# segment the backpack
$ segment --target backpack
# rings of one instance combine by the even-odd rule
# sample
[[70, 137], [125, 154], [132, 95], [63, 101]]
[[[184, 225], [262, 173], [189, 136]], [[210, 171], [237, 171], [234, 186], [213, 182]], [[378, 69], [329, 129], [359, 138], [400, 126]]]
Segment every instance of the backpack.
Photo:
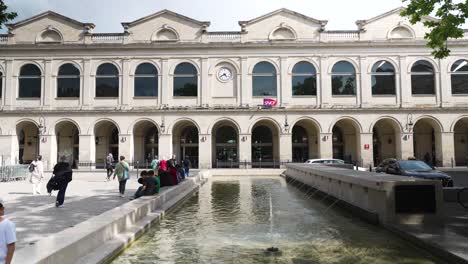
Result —
[[34, 163], [31, 163], [28, 168], [29, 172], [31, 172], [31, 174], [34, 170], [36, 166]]

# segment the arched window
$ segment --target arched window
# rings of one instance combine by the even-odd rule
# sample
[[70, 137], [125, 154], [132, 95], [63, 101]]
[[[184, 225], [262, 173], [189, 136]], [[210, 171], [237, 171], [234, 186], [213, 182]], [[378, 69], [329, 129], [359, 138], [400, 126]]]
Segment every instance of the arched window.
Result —
[[59, 69], [57, 79], [57, 97], [80, 97], [80, 72], [77, 67], [70, 63], [62, 65]]
[[468, 60], [458, 60], [458, 61], [454, 63], [451, 69], [451, 78], [452, 94], [468, 94]]
[[19, 89], [18, 98], [41, 98], [41, 90], [42, 84], [41, 71], [36, 65], [32, 64], [27, 64], [22, 66], [20, 70], [19, 81]]
[[192, 64], [188, 63], [182, 63], [176, 66], [174, 73], [174, 80], [173, 95], [176, 96], [193, 96], [191, 97], [197, 96], [198, 84], [198, 73], [196, 68]]
[[350, 63], [345, 61], [340, 61], [335, 64], [332, 69], [332, 95], [356, 95], [356, 74], [354, 66]]
[[373, 95], [395, 95], [396, 91], [395, 86], [395, 70], [392, 64], [386, 61], [382, 60], [383, 61], [379, 61], [373, 65], [372, 70], [371, 76], [372, 92]]
[[415, 95], [422, 94], [431, 95], [435, 94], [435, 88], [434, 69], [431, 63], [424, 60], [420, 60], [415, 63], [412, 67], [411, 72], [411, 76], [412, 94]]
[[298, 63], [293, 67], [292, 74], [292, 91], [293, 95], [298, 95], [296, 96], [305, 95], [316, 95], [317, 90], [316, 71], [315, 67], [311, 63], [302, 61]]
[[119, 97], [119, 74], [118, 70], [114, 64], [108, 63], [104, 63], [99, 66], [96, 73], [96, 97]]
[[277, 84], [276, 69], [271, 63], [267, 62], [260, 62], [255, 65], [253, 72], [252, 82], [253, 92], [253, 96], [277, 96]]
[[141, 63], [137, 68], [135, 72], [134, 87], [134, 96], [139, 97], [156, 97], [158, 94], [158, 74], [157, 70], [155, 66], [149, 63]]

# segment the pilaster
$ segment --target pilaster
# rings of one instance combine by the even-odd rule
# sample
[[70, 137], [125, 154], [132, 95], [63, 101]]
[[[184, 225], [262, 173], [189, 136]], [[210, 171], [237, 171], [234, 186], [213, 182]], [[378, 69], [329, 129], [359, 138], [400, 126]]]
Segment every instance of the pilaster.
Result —
[[169, 85], [170, 78], [169, 77], [169, 70], [168, 59], [161, 59], [161, 85], [159, 85], [159, 94], [158, 94], [161, 106], [167, 105], [168, 103], [169, 97], [171, 94], [169, 87], [173, 87]]
[[414, 146], [413, 144], [414, 140], [414, 136], [412, 132], [405, 132], [400, 135], [400, 151], [401, 155], [399, 158], [397, 153], [397, 158], [406, 159], [414, 157]]
[[252, 150], [251, 143], [251, 134], [244, 133], [246, 134], [239, 134], [239, 161], [242, 168], [243, 163], [246, 162], [251, 162], [252, 158], [251, 154]]
[[44, 60], [44, 71], [43, 84], [44, 84], [41, 90], [42, 104], [42, 105], [46, 106], [50, 106], [52, 101], [54, 97], [53, 93], [54, 89], [52, 73], [52, 60]]
[[[85, 163], [94, 163], [96, 162], [95, 151], [96, 146], [95, 145], [96, 143], [94, 135], [82, 134], [80, 135], [79, 136], [79, 159], [80, 163], [84, 164]], [[81, 167], [78, 168], [82, 169]], [[84, 169], [87, 167], [83, 168]]]
[[359, 154], [357, 155], [361, 157], [359, 166], [366, 168], [369, 168], [369, 166], [373, 165], [373, 133], [361, 133], [359, 142], [357, 142], [360, 153], [360, 155]]
[[290, 77], [288, 73], [288, 58], [286, 57], [281, 57], [280, 60], [280, 82], [278, 98], [278, 102], [280, 106], [282, 106], [289, 105], [291, 101], [292, 97], [292, 89], [291, 84]]
[[199, 100], [199, 104], [198, 105], [202, 106], [206, 104], [210, 104], [210, 89], [211, 89], [209, 81], [210, 78], [209, 73], [209, 62], [207, 58], [201, 58], [201, 72], [200, 79], [201, 85], [199, 88], [199, 92], [198, 96]]
[[17, 164], [19, 159], [18, 157], [19, 151], [18, 140], [16, 135], [0, 135], [0, 154], [1, 158], [0, 165], [12, 165]]
[[130, 99], [133, 98], [133, 93], [130, 89], [131, 85], [130, 84], [130, 60], [128, 59], [122, 59], [122, 64], [121, 83], [122, 83], [121, 87], [121, 91], [119, 95], [121, 99], [120, 101], [123, 106], [128, 106], [132, 100]]
[[319, 143], [319, 158], [325, 159], [332, 158], [333, 158], [333, 148], [332, 137], [332, 133], [320, 133], [318, 141]]
[[280, 157], [280, 162], [287, 162], [292, 161], [292, 134], [290, 133], [285, 133], [280, 135], [279, 142], [280, 143], [279, 150], [280, 154], [279, 159]]
[[46, 135], [39, 135], [39, 152], [41, 156], [42, 154], [42, 159], [44, 166], [44, 170], [50, 171], [57, 162], [57, 143], [55, 135], [52, 135], [48, 134]]
[[[199, 139], [199, 168], [202, 169], [212, 168], [212, 140], [212, 136], [208, 134], [200, 134]], [[180, 157], [181, 160], [185, 157]]]
[[120, 134], [119, 137], [119, 157], [115, 158], [119, 160], [120, 156], [124, 156], [126, 161], [128, 162], [132, 162], [133, 160], [133, 153], [134, 155], [133, 146], [133, 139], [132, 135], [126, 134]]
[[[441, 142], [440, 143], [436, 142], [436, 159], [437, 161], [441, 161], [441, 165], [440, 163], [436, 164], [437, 166], [450, 167], [455, 164], [455, 154], [454, 137], [454, 133], [452, 132], [441, 132], [440, 135]], [[437, 139], [437, 134], [436, 137]]]
[[166, 160], [172, 157], [173, 151], [172, 135], [170, 134], [160, 134], [159, 139], [159, 144], [158, 148], [159, 152], [159, 156], [158, 154], [159, 159], [166, 159]]
[[92, 102], [92, 98], [95, 96], [91, 94], [94, 86], [93, 82], [92, 84], [93, 79], [91, 75], [91, 63], [90, 59], [83, 59], [82, 64], [83, 62], [83, 67], [81, 91], [81, 98], [82, 96], [81, 102], [83, 106], [90, 106]]
[[14, 102], [16, 98], [17, 83], [16, 79], [14, 75], [14, 67], [13, 63], [14, 61], [8, 58], [5, 62], [5, 76], [4, 88], [4, 93], [2, 94], [3, 98], [4, 105], [6, 106], [10, 106], [14, 105]]
[[240, 105], [242, 106], [251, 105], [252, 101], [251, 100], [251, 90], [249, 89], [251, 85], [250, 86], [249, 82], [251, 79], [249, 75], [248, 68], [248, 59], [246, 58], [241, 58], [241, 79], [240, 86], [241, 100]]

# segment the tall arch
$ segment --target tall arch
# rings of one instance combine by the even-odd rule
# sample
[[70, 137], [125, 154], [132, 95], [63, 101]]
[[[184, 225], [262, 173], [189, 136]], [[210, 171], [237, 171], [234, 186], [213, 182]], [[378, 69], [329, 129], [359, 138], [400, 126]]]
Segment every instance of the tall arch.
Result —
[[468, 117], [463, 117], [456, 122], [453, 128], [454, 134], [455, 159], [455, 165], [458, 166], [468, 166]]
[[77, 168], [79, 161], [79, 128], [74, 122], [67, 120], [57, 122], [55, 126], [55, 131], [57, 151], [57, 160], [59, 160], [62, 156], [66, 157], [67, 161], [73, 168]]
[[[176, 122], [172, 129], [173, 155], [179, 164], [183, 159], [188, 158], [193, 168], [198, 168], [199, 164], [199, 129], [196, 123], [190, 120], [184, 119]], [[172, 157], [163, 157], [163, 159], [167, 159]]]
[[159, 155], [159, 130], [157, 124], [149, 120], [138, 120], [133, 127], [133, 135], [134, 155], [133, 162], [137, 164], [138, 167], [148, 167], [149, 169], [152, 160]]
[[314, 121], [307, 118], [303, 118], [296, 122], [292, 127], [292, 156], [293, 162], [303, 162], [308, 159], [317, 158], [320, 156], [319, 149], [319, 141], [320, 128], [318, 124]]
[[432, 117], [423, 116], [418, 119], [415, 123], [413, 130], [413, 145], [415, 158], [422, 160], [429, 164], [434, 166], [438, 166], [442, 164], [443, 159], [442, 154], [442, 139], [441, 137], [442, 127], [439, 121]]
[[399, 123], [395, 120], [391, 118], [385, 117], [376, 121], [372, 127], [373, 139], [373, 157], [374, 165], [378, 165], [382, 160], [389, 158], [394, 158], [401, 159], [401, 141], [399, 140], [401, 137], [401, 127]]
[[104, 167], [105, 159], [108, 154], [112, 154], [114, 161], [117, 161], [119, 156], [119, 137], [120, 131], [114, 121], [104, 119], [99, 121], [94, 125], [95, 147], [95, 158], [96, 168]]
[[28, 164], [35, 159], [38, 154], [39, 156], [40, 150], [40, 146], [39, 129], [36, 123], [28, 120], [24, 120], [17, 123], [16, 128], [16, 132], [18, 143], [19, 148], [18, 149], [18, 164]]
[[255, 168], [262, 168], [266, 167], [270, 168], [279, 167], [280, 165], [280, 155], [279, 136], [280, 132], [281, 132], [276, 123], [267, 119], [257, 121], [254, 125], [253, 124], [251, 137], [252, 137], [251, 147], [252, 167]]
[[362, 130], [358, 122], [353, 119], [349, 118], [341, 118], [332, 126], [332, 132], [333, 158], [345, 160], [348, 163], [359, 164], [361, 163], [360, 142], [360, 133]]
[[240, 132], [238, 126], [233, 121], [229, 120], [221, 120], [215, 123], [211, 131], [212, 139], [212, 164], [217, 168], [239, 168], [239, 134]]

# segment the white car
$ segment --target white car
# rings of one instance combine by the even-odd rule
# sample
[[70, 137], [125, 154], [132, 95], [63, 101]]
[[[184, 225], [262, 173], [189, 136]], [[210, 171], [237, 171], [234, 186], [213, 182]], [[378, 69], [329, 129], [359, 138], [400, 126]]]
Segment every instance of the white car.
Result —
[[[340, 159], [310, 159], [305, 162], [307, 164], [346, 164], [345, 161], [344, 161]], [[361, 167], [360, 167], [355, 166], [354, 169], [355, 171], [357, 167], [357, 170], [362, 171], [368, 171], [368, 169]]]

